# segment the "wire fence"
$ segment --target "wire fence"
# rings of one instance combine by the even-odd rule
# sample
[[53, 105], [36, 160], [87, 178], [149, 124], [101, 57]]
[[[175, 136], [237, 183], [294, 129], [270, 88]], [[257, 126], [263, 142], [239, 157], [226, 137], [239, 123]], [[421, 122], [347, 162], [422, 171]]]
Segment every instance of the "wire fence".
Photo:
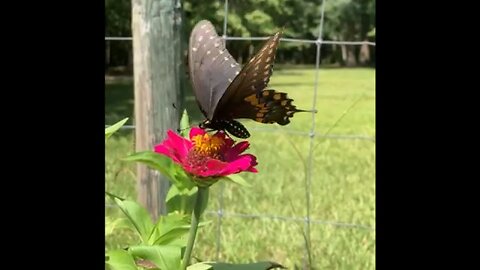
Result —
[[[315, 114], [317, 110], [317, 96], [318, 90], [321, 53], [321, 47], [323, 44], [348, 45], [361, 45], [376, 46], [376, 42], [360, 41], [346, 41], [322, 40], [323, 32], [325, 8], [325, 4], [326, 0], [322, 0], [319, 29], [317, 39], [313, 40], [303, 39], [281, 38], [280, 40], [285, 42], [310, 43], [316, 45], [315, 73], [313, 93], [311, 109], [312, 113], [311, 122], [311, 126], [309, 131], [293, 130], [286, 128], [281, 131], [286, 133], [305, 136], [309, 136], [309, 150], [307, 160], [307, 171], [305, 185], [306, 207], [306, 216], [302, 217], [281, 216], [266, 214], [249, 214], [229, 212], [225, 212], [223, 201], [224, 186], [221, 182], [221, 192], [219, 192], [219, 209], [216, 211], [206, 211], [205, 214], [217, 216], [219, 222], [216, 239], [217, 241], [216, 257], [219, 258], [221, 250], [221, 243], [222, 219], [229, 217], [257, 219], [264, 219], [299, 222], [304, 222], [304, 226], [307, 238], [310, 236], [310, 224], [322, 224], [340, 227], [374, 231], [376, 228], [366, 225], [345, 223], [337, 221], [330, 221], [314, 219], [311, 218], [311, 187], [313, 164], [313, 154], [315, 138], [324, 137], [322, 138], [352, 140], [366, 140], [375, 143], [375, 137], [364, 135], [324, 134], [315, 133]], [[224, 16], [223, 33], [222, 37], [227, 41], [250, 40], [265, 40], [269, 37], [231, 37], [227, 36], [228, 9], [228, 0], [224, 1]], [[105, 37], [105, 41], [132, 41], [132, 37]], [[273, 128], [250, 128], [253, 130], [264, 132], [278, 132]], [[122, 129], [134, 129], [135, 127], [131, 125], [125, 125]], [[112, 205], [106, 205], [106, 207], [115, 207]]]

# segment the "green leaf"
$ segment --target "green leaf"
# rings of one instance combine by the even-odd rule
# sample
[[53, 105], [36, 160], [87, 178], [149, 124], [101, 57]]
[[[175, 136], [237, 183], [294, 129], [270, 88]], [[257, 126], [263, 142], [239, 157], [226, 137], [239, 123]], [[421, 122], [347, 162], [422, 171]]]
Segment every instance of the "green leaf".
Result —
[[368, 32], [367, 36], [371, 37], [375, 37], [375, 28], [374, 28], [369, 32]]
[[242, 186], [247, 187], [252, 187], [252, 185], [245, 181], [243, 177], [237, 174], [234, 174], [224, 177], [225, 179], [233, 182]]
[[121, 210], [127, 217], [130, 221], [145, 244], [148, 240], [151, 234], [154, 227], [150, 216], [147, 210], [137, 203], [133, 201], [127, 200], [122, 200], [117, 197], [112, 196], [108, 194], [113, 201], [118, 205]]
[[184, 192], [194, 187], [194, 185], [190, 178], [181, 167], [174, 163], [169, 157], [150, 151], [145, 151], [132, 154], [123, 160], [130, 161], [140, 162], [151, 168], [160, 172], [168, 178], [173, 185], [177, 186], [180, 191]]
[[[173, 213], [166, 216], [161, 216], [158, 221], [150, 238], [149, 239], [149, 244], [154, 245], [166, 245], [171, 243], [171, 242], [188, 234], [190, 226], [190, 222], [189, 217], [184, 215], [178, 214]], [[182, 246], [186, 246], [186, 238], [185, 240], [185, 244], [182, 244]], [[180, 243], [184, 243], [181, 240]]]
[[186, 137], [189, 135], [188, 132], [189, 134], [188, 130], [190, 126], [189, 116], [188, 115], [187, 110], [184, 110], [180, 123], [180, 132], [181, 136]]
[[141, 258], [152, 262], [159, 268], [163, 270], [176, 270], [180, 269], [181, 255], [181, 247], [177, 246], [164, 246], [158, 245], [156, 246], [133, 246], [129, 248], [129, 252], [136, 258]]
[[174, 164], [174, 166], [172, 166], [172, 171], [173, 177], [175, 182], [172, 182], [178, 189], [181, 194], [185, 194], [192, 190], [195, 186], [194, 182], [192, 181], [190, 176], [187, 174], [183, 168]]
[[207, 264], [213, 266], [212, 270], [261, 270], [274, 269], [279, 268], [286, 269], [286, 267], [274, 262], [260, 262], [244, 264], [234, 264], [226, 263], [208, 262], [204, 262], [204, 264]]
[[124, 119], [118, 122], [113, 125], [110, 126], [105, 129], [105, 138], [106, 140], [114, 133], [119, 129], [126, 123], [129, 118], [124, 118]]
[[198, 263], [191, 265], [187, 267], [187, 270], [206, 270], [214, 268], [212, 267], [214, 266], [201, 262], [203, 263]]
[[115, 218], [108, 216], [106, 216], [105, 219], [105, 236], [111, 235], [117, 229], [126, 228], [130, 228], [129, 224], [128, 223], [127, 224], [128, 220], [124, 218]]
[[122, 159], [128, 161], [133, 161], [142, 163], [146, 165], [152, 169], [159, 171], [170, 179], [172, 176], [171, 169], [173, 161], [169, 157], [150, 151], [143, 151], [141, 152], [137, 152], [130, 155]]
[[275, 31], [273, 20], [271, 16], [265, 12], [261, 10], [257, 9], [252, 10], [254, 11], [248, 13], [243, 16], [246, 20], [248, 26], [252, 29], [256, 29], [264, 34], [269, 34]]
[[176, 212], [183, 214], [191, 215], [196, 198], [197, 188], [195, 187], [189, 190], [185, 193], [181, 193], [175, 185], [172, 185], [167, 195], [166, 200], [167, 208], [169, 213]]
[[[188, 193], [184, 194], [180, 193], [176, 188], [172, 187], [169, 191], [166, 198], [167, 208], [169, 212], [178, 212], [186, 215], [191, 216], [196, 202], [197, 192], [198, 194], [198, 189], [195, 185], [195, 187], [191, 189]], [[201, 216], [208, 206], [209, 194], [209, 189], [207, 188], [201, 202], [200, 214]]]
[[138, 270], [138, 269], [132, 256], [130, 253], [124, 250], [113, 250], [107, 252], [106, 255], [109, 259], [105, 262], [113, 269], [111, 270]]

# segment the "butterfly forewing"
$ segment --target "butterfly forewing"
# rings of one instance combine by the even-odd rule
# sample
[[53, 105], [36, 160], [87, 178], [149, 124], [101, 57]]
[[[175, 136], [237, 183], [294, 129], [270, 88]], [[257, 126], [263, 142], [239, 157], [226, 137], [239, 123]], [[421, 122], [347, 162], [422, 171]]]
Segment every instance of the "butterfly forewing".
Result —
[[221, 111], [223, 107], [231, 102], [231, 100], [239, 100], [253, 93], [259, 95], [267, 86], [271, 76], [277, 48], [281, 36], [281, 32], [278, 32], [268, 39], [256, 55], [253, 56], [249, 61], [241, 70], [239, 74], [226, 90], [225, 95], [221, 98], [217, 107], [217, 111]]
[[211, 119], [214, 117], [214, 113], [216, 106], [223, 95], [236, 76], [240, 71], [240, 66], [225, 48], [225, 43], [223, 39], [219, 37], [213, 25], [209, 21], [203, 20], [195, 25], [190, 36], [189, 47], [189, 64], [190, 76], [195, 94], [201, 110], [207, 118]]
[[277, 123], [281, 125], [285, 125], [289, 123], [294, 114], [304, 110], [298, 110], [292, 103], [292, 99], [288, 98], [286, 93], [278, 92], [274, 90], [265, 90], [271, 76], [277, 47], [279, 43], [281, 32], [277, 32], [274, 36], [270, 37], [259, 51], [243, 68], [233, 82], [228, 88], [225, 94], [220, 100], [215, 113], [215, 117], [226, 119], [247, 118], [263, 123]]

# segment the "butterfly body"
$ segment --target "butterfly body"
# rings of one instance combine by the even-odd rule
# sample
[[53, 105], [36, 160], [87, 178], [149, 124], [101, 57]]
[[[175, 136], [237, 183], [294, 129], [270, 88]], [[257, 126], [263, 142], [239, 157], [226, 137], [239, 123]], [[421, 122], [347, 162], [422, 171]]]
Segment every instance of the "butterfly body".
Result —
[[250, 134], [246, 128], [239, 122], [235, 120], [219, 119], [210, 120], [206, 119], [202, 123], [201, 122], [199, 127], [203, 129], [221, 130], [226, 131], [236, 137], [245, 139], [246, 138], [250, 137]]
[[226, 131], [234, 136], [247, 139], [250, 135], [247, 129], [235, 119], [250, 119], [262, 123], [277, 123], [281, 125], [287, 125], [295, 113], [304, 110], [299, 110], [292, 104], [293, 100], [288, 98], [286, 93], [278, 92], [272, 89], [266, 90], [271, 75], [276, 50], [280, 37], [280, 32], [270, 37], [259, 51], [242, 69], [226, 49], [225, 42], [216, 32], [210, 21], [202, 20], [195, 25], [190, 36], [188, 57], [190, 77], [199, 108], [206, 118], [199, 127]]

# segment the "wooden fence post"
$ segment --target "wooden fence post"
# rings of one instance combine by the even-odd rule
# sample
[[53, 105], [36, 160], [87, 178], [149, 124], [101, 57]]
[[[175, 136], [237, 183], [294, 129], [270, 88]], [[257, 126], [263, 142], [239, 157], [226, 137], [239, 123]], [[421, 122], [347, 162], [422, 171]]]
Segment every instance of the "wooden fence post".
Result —
[[[167, 129], [177, 130], [181, 113], [183, 96], [180, 87], [182, 60], [180, 56], [182, 51], [181, 32], [182, 17], [179, 0], [132, 0], [132, 25], [133, 51], [135, 115], [134, 119], [136, 128], [135, 133], [136, 151], [152, 150], [155, 144], [159, 143], [165, 138]], [[138, 165], [137, 172], [137, 188], [139, 201], [148, 209], [154, 220], [166, 213], [165, 199], [170, 183], [161, 175], [143, 165]]]

